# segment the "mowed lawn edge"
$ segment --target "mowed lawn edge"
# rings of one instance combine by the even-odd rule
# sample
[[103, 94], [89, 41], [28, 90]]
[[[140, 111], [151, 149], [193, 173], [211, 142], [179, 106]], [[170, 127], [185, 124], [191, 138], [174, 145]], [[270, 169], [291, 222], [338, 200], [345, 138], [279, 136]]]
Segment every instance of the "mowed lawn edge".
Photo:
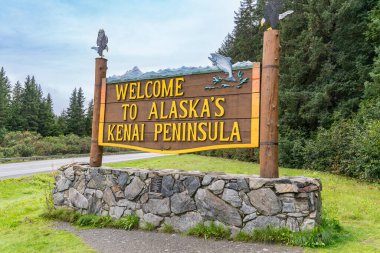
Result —
[[[331, 218], [336, 218], [350, 235], [350, 239], [326, 248], [310, 249], [304, 249], [308, 252], [373, 252], [380, 251], [380, 184], [367, 182], [338, 175], [317, 171], [298, 169], [280, 168], [280, 176], [302, 176], [320, 178], [323, 186], [322, 195], [322, 203], [324, 214]], [[194, 155], [174, 155], [157, 158], [109, 164], [104, 165], [113, 168], [139, 168], [172, 169], [209, 172], [223, 172], [233, 174], [259, 174], [259, 165], [255, 163], [244, 162], [227, 159]]]
[[0, 252], [4, 253], [25, 252], [95, 252], [78, 237], [68, 232], [54, 229], [54, 224], [52, 221], [45, 219], [40, 216], [45, 210], [46, 206], [46, 198], [49, 198], [54, 182], [54, 175], [50, 173], [12, 179], [0, 180]]

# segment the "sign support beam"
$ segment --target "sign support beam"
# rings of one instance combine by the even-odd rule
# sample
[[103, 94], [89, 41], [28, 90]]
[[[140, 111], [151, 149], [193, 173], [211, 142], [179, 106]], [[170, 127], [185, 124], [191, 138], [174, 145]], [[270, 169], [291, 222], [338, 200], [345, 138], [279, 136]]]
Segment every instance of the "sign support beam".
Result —
[[101, 96], [101, 92], [102, 78], [106, 78], [107, 64], [107, 59], [101, 58], [96, 58], [95, 71], [95, 81], [93, 113], [92, 128], [92, 138], [90, 154], [90, 167], [99, 167], [102, 165], [103, 147], [98, 145], [99, 128], [100, 110]]
[[267, 178], [279, 178], [278, 163], [278, 96], [279, 74], [280, 42], [280, 35], [278, 30], [271, 30], [264, 33], [262, 68], [261, 100], [260, 109], [261, 107], [260, 128], [260, 177]]

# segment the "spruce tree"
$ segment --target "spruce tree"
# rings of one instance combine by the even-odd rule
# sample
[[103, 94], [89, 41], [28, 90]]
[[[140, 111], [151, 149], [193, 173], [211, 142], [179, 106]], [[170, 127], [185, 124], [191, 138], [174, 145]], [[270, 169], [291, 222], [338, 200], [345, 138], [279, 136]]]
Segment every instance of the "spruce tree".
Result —
[[39, 110], [39, 120], [38, 133], [39, 133], [43, 136], [49, 136], [56, 135], [55, 115], [54, 115], [53, 111], [53, 107], [52, 100], [50, 94], [48, 94], [47, 97], [42, 99]]
[[1, 129], [5, 130], [6, 128], [9, 115], [10, 98], [11, 98], [10, 94], [11, 88], [10, 83], [3, 67], [2, 67], [0, 71], [0, 129]]
[[63, 135], [67, 133], [68, 133], [67, 128], [67, 114], [65, 110], [64, 109], [58, 117], [56, 117], [56, 135]]
[[92, 132], [92, 127], [93, 109], [93, 100], [91, 100], [88, 105], [85, 118], [85, 124], [86, 134], [87, 136], [91, 136]]
[[22, 97], [24, 93], [23, 88], [19, 81], [17, 81], [13, 88], [12, 92], [12, 96], [10, 106], [10, 111], [8, 120], [8, 124], [9, 130], [14, 131], [19, 131], [23, 130], [24, 123], [25, 119], [23, 117], [21, 112], [22, 112], [23, 105], [22, 107], [23, 100], [22, 102]]
[[36, 83], [34, 76], [27, 76], [24, 87], [22, 97], [22, 109], [21, 114], [24, 119], [23, 126], [23, 130], [34, 131], [38, 131], [39, 123], [38, 114], [39, 116], [39, 111], [41, 103], [41, 96], [42, 94], [40, 89]]
[[76, 87], [71, 94], [69, 106], [67, 110], [66, 121], [67, 126], [66, 129], [66, 133], [72, 133], [77, 135], [82, 136], [86, 134], [85, 124], [84, 105], [84, 100], [85, 100], [82, 89], [80, 87], [77, 91]]

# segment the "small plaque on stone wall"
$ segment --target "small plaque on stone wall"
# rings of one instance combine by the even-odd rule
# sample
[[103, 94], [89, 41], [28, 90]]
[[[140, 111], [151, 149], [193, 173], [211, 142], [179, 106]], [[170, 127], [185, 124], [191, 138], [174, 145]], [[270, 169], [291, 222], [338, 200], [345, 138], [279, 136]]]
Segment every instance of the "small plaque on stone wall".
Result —
[[161, 194], [162, 184], [163, 177], [159, 176], [157, 176], [151, 179], [151, 180], [149, 192], [152, 193], [154, 193]]

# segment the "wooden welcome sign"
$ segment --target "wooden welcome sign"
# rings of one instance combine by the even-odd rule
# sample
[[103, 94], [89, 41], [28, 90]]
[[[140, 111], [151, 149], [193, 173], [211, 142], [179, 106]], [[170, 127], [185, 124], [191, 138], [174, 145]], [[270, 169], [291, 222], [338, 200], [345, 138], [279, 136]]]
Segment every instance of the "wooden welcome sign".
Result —
[[[102, 79], [100, 109], [98, 145], [120, 147], [152, 152], [172, 154], [192, 152], [220, 148], [248, 148], [259, 147], [260, 79], [260, 63], [244, 62], [233, 66], [230, 71], [214, 67], [198, 68], [184, 68], [159, 72], [152, 72], [136, 76]], [[211, 54], [215, 57], [224, 57], [216, 54]], [[224, 72], [230, 72], [228, 78]]]
[[264, 33], [262, 64], [249, 62], [231, 64], [231, 58], [212, 53], [210, 59], [216, 67], [194, 68], [184, 68], [144, 73], [136, 69], [123, 76], [106, 79], [107, 61], [101, 53], [107, 48], [108, 37], [100, 30], [98, 37], [98, 52], [100, 57], [96, 58], [95, 71], [95, 84], [90, 165], [97, 168], [102, 165], [103, 146], [109, 146], [134, 149], [144, 151], [168, 154], [175, 154], [222, 148], [260, 148], [260, 177], [275, 178], [279, 176], [278, 169], [278, 93], [280, 53], [280, 36], [278, 30], [269, 30]]

